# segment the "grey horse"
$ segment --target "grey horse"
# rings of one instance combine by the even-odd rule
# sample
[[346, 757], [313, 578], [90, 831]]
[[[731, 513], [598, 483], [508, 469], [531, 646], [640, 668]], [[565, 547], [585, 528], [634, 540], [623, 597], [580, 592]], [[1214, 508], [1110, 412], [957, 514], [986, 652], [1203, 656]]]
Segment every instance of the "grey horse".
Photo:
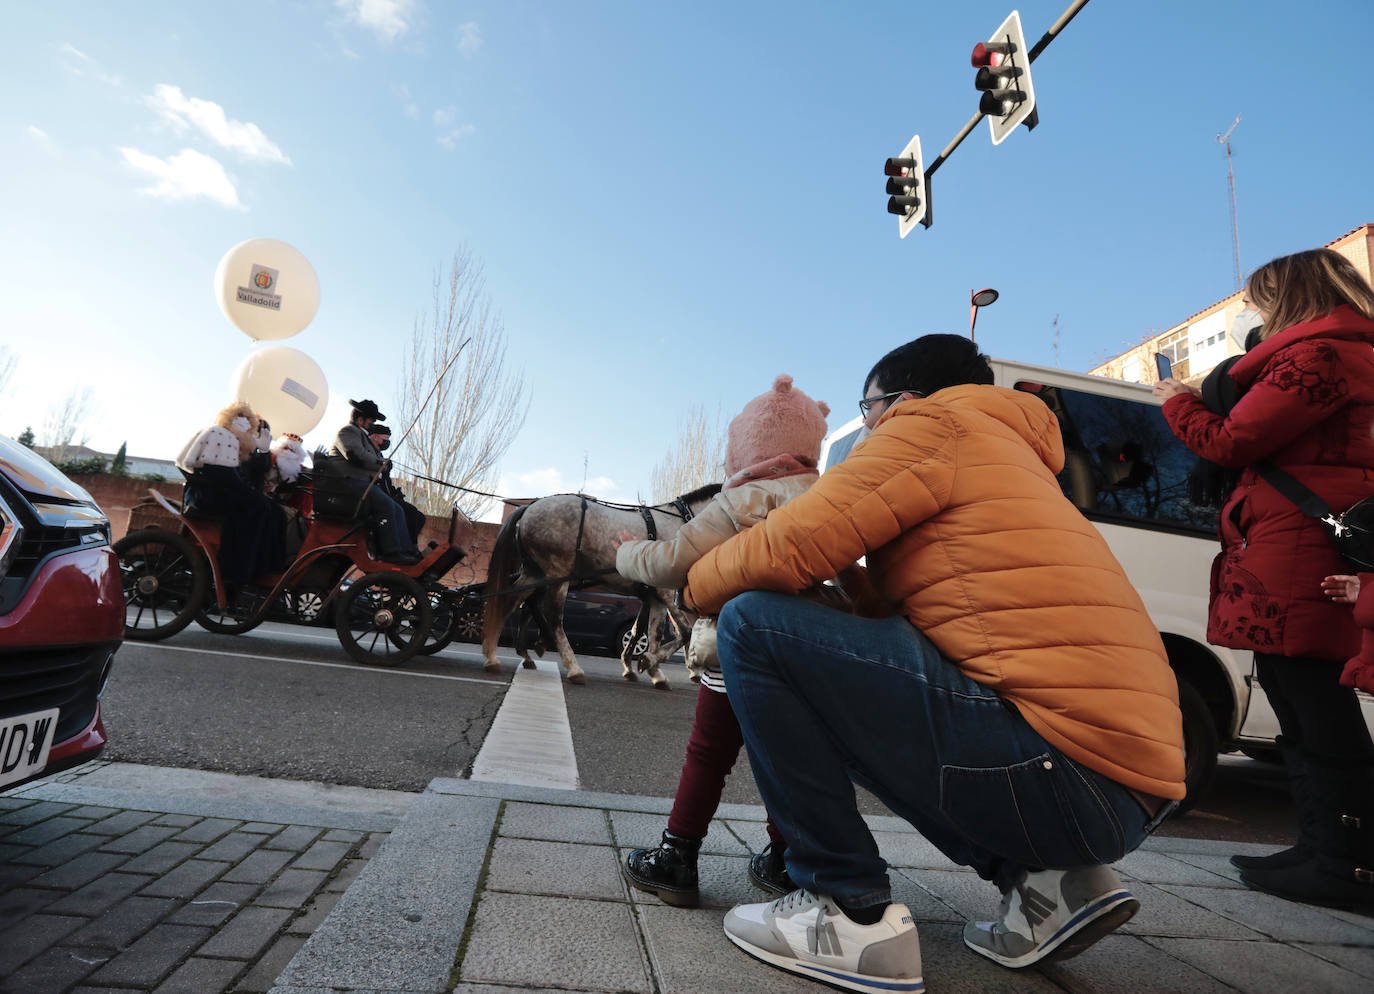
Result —
[[[722, 488], [717, 483], [687, 493], [670, 502], [651, 506], [612, 504], [578, 494], [563, 494], [542, 498], [517, 509], [500, 527], [488, 567], [482, 646], [487, 672], [500, 672], [496, 651], [498, 637], [508, 616], [522, 605], [529, 607], [543, 634], [556, 647], [570, 683], [583, 683], [586, 679], [562, 628], [564, 600], [571, 583], [597, 583], [616, 591], [640, 596], [648, 605], [649, 645], [638, 665], [659, 689], [669, 689], [660, 667], [681, 641], [663, 642], [660, 637], [664, 615], [668, 613], [680, 633], [690, 632], [694, 616], [673, 604], [673, 592], [640, 587], [615, 572], [615, 539], [620, 531], [628, 531], [638, 538], [650, 538], [649, 521], [653, 521], [653, 538], [669, 539]], [[638, 639], [631, 639], [622, 653], [623, 678], [638, 679], [628, 660]], [[535, 665], [521, 646], [526, 668]]]

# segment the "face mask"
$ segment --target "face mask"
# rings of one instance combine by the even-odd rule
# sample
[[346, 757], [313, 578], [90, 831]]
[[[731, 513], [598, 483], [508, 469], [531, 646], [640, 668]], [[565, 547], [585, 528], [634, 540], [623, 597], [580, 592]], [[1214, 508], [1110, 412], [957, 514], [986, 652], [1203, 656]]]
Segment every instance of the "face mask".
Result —
[[383, 440], [378, 447], [380, 451], [384, 451], [389, 448], [391, 443], [389, 439], [383, 439]]

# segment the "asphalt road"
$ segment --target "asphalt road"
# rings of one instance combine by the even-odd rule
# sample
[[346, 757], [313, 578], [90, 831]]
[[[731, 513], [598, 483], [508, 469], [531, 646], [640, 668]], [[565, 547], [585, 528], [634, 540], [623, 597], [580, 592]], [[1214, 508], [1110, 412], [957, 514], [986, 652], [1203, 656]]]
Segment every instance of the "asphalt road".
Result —
[[[332, 630], [270, 623], [244, 636], [213, 635], [193, 626], [164, 643], [126, 643], [120, 650], [103, 705], [111, 742], [105, 757], [122, 761], [419, 792], [433, 777], [466, 775], [513, 676], [517, 658], [504, 646], [500, 653], [506, 668], [500, 676], [485, 674], [478, 646], [460, 643], [392, 670], [363, 666], [346, 658]], [[647, 679], [623, 681], [619, 660], [579, 654], [588, 682], [563, 686], [581, 786], [588, 790], [669, 797], [674, 792], [698, 694], [679, 658], [664, 665], [673, 690], [655, 690]], [[1236, 755], [1223, 757], [1214, 790], [1194, 811], [1166, 822], [1159, 834], [1236, 841], [1282, 843], [1291, 839], [1295, 822], [1281, 769]], [[743, 753], [726, 784], [724, 801], [754, 804], [761, 803]], [[859, 791], [862, 811], [888, 813], [876, 799]]]

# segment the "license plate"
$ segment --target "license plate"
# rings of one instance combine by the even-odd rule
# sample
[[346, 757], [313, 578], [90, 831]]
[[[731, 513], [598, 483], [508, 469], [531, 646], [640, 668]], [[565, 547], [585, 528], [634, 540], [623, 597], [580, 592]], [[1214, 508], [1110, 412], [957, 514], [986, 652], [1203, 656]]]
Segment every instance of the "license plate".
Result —
[[46, 766], [57, 724], [59, 709], [52, 709], [0, 719], [0, 789], [11, 783], [26, 779], [42, 771]]

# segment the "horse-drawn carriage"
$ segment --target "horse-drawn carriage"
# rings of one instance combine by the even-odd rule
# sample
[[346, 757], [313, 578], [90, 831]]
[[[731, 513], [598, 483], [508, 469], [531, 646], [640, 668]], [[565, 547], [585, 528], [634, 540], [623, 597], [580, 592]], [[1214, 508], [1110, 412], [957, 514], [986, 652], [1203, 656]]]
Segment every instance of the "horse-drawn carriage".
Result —
[[137, 640], [162, 640], [179, 632], [193, 621], [210, 632], [242, 635], [270, 618], [312, 624], [331, 617], [343, 648], [358, 662], [395, 667], [418, 653], [437, 652], [453, 638], [455, 592], [438, 582], [463, 556], [459, 531], [468, 524], [454, 509], [445, 543], [433, 543], [417, 564], [400, 566], [379, 561], [368, 548], [368, 526], [354, 491], [351, 498], [327, 500], [306, 485], [286, 494], [283, 502], [305, 528], [299, 547], [284, 570], [256, 577], [229, 596], [219, 570], [220, 520], [175, 503], [155, 490], [131, 511], [129, 533], [114, 546], [120, 566], [126, 610], [126, 638]]

